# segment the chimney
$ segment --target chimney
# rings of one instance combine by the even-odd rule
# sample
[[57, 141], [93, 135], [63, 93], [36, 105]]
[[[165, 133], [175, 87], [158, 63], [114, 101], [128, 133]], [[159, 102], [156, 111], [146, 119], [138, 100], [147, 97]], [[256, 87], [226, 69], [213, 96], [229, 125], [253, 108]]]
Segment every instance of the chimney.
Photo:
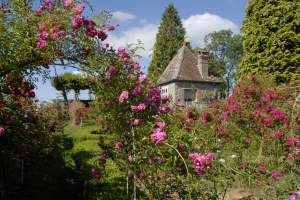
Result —
[[208, 76], [208, 52], [207, 52], [203, 50], [198, 50], [198, 67], [201, 74], [203, 78], [209, 77]]

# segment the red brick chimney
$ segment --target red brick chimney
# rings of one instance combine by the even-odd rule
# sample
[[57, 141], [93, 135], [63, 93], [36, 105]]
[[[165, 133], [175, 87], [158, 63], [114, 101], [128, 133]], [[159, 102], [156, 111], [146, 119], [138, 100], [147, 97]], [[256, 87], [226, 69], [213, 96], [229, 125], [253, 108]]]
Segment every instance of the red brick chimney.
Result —
[[198, 68], [203, 78], [209, 77], [208, 76], [208, 52], [207, 52], [203, 50], [198, 50]]

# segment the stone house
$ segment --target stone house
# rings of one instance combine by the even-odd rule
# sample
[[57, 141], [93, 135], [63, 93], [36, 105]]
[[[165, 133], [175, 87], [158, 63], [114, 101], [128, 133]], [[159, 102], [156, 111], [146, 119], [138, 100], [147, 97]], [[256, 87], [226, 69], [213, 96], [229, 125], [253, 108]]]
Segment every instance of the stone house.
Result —
[[220, 93], [222, 81], [217, 78], [213, 76], [209, 76], [208, 71], [208, 52], [201, 50], [198, 51], [198, 56], [196, 57], [184, 44], [178, 51], [174, 58], [173, 58], [160, 77], [157, 82], [160, 87], [161, 85], [161, 91], [162, 95], [169, 95], [174, 103], [184, 103], [187, 105], [197, 105], [204, 108], [207, 104], [212, 103], [216, 99], [220, 97]]

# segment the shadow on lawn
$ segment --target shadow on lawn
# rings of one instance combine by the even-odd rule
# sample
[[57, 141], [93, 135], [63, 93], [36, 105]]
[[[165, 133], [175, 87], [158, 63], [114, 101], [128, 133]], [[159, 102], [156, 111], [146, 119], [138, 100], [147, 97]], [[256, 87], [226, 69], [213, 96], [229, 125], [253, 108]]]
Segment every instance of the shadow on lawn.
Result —
[[[65, 146], [67, 150], [73, 147], [72, 141], [68, 138], [61, 138], [61, 136], [55, 136], [55, 145], [52, 146], [52, 150], [50, 152], [44, 154], [40, 152], [38, 157], [29, 159], [36, 160], [36, 162], [24, 160], [24, 180], [22, 184], [15, 190], [11, 190], [5, 195], [4, 200], [54, 200], [58, 200], [62, 199], [67, 200], [83, 200], [82, 191], [82, 185], [80, 180], [78, 171], [76, 171], [75, 165], [71, 165], [65, 162], [65, 151], [60, 146]], [[29, 164], [27, 163], [37, 163], [35, 164]]]

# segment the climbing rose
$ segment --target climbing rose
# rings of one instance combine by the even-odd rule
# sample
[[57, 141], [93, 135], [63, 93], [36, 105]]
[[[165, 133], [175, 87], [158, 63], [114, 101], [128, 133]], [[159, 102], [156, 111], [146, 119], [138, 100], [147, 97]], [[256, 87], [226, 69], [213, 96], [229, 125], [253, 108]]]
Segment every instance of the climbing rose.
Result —
[[212, 119], [209, 113], [204, 113], [202, 116], [202, 120], [211, 122], [212, 120]]
[[45, 32], [43, 32], [38, 35], [40, 38], [40, 39], [44, 40], [48, 40], [49, 38], [49, 34], [48, 33], [44, 31]]
[[128, 99], [128, 91], [123, 91], [120, 96], [119, 98], [119, 102], [122, 103], [123, 103], [125, 99]]
[[42, 24], [39, 24], [39, 29], [41, 30], [45, 30], [47, 27], [48, 26], [44, 23], [40, 23]]
[[98, 179], [101, 178], [102, 174], [100, 172], [98, 168], [92, 168], [92, 176], [94, 179]]
[[124, 149], [124, 147], [122, 143], [121, 142], [117, 142], [115, 148], [123, 150], [121, 149]]
[[289, 198], [289, 200], [293, 200], [300, 199], [300, 188], [299, 190], [293, 193]]
[[46, 41], [42, 40], [39, 40], [37, 43], [37, 47], [40, 49], [42, 49], [46, 47], [47, 45]]
[[156, 124], [158, 125], [161, 130], [164, 126], [165, 128], [165, 122], [157, 122]]
[[134, 125], [139, 125], [140, 123], [140, 119], [135, 119], [134, 121]]
[[124, 52], [125, 51], [125, 47], [119, 47], [118, 50], [120, 52]]
[[146, 107], [145, 103], [142, 103], [137, 106], [132, 105], [131, 108], [133, 110], [142, 111], [140, 110], [145, 110], [146, 108]]
[[167, 135], [164, 131], [163, 133], [160, 128], [158, 128], [153, 131], [155, 132], [151, 135], [151, 139], [154, 143], [155, 141], [155, 144], [159, 146], [162, 145], [162, 141], [166, 140], [167, 139]]
[[66, 0], [64, 4], [64, 8], [67, 9], [68, 9], [70, 5], [73, 1], [74, 0]]
[[57, 40], [59, 36], [57, 33], [54, 33], [53, 36], [53, 40]]
[[85, 6], [82, 4], [78, 4], [76, 7], [72, 8], [72, 11], [76, 13], [78, 12], [79, 14], [82, 13], [83, 9], [84, 11]]
[[106, 77], [109, 79], [110, 78], [112, 74], [116, 74], [117, 73], [117, 69], [113, 67], [111, 67], [106, 73]]
[[140, 75], [139, 79], [139, 83], [147, 83], [148, 79], [146, 75], [144, 74], [142, 75]]
[[4, 128], [0, 127], [0, 136], [2, 136], [3, 135], [5, 131], [4, 132]]

